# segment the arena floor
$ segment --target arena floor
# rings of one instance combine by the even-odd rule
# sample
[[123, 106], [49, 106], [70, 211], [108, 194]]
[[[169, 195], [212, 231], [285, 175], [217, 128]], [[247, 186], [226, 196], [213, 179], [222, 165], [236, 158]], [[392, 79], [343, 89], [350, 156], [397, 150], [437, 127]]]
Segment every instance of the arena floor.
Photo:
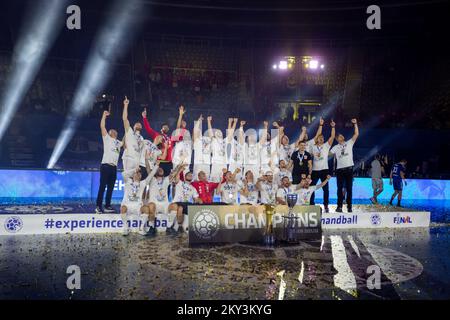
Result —
[[[125, 237], [119, 234], [0, 236], [0, 299], [450, 299], [450, 283], [449, 226], [428, 228], [376, 230], [360, 230], [349, 232], [325, 232], [322, 240], [306, 242], [294, 246], [270, 248], [252, 244], [234, 244], [188, 248], [186, 234], [174, 236], [164, 235], [148, 238], [135, 234]], [[66, 270], [69, 265], [78, 265], [81, 270], [81, 289], [73, 291], [66, 289]], [[367, 268], [373, 264], [381, 268], [381, 289], [368, 290], [366, 283], [368, 277]]]

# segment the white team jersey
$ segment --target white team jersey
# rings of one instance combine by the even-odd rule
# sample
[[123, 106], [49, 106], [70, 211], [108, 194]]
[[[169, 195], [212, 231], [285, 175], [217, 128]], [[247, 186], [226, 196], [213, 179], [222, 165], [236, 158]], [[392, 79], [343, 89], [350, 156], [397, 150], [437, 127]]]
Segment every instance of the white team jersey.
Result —
[[169, 177], [165, 177], [161, 178], [160, 177], [156, 177], [150, 181], [150, 197], [149, 201], [152, 202], [168, 202], [168, 188], [170, 184]]
[[224, 139], [220, 138], [213, 137], [211, 143], [212, 158], [211, 159], [212, 164], [225, 164], [227, 163], [226, 158], [226, 142]]
[[344, 143], [335, 145], [330, 151], [332, 153], [336, 155], [337, 169], [339, 169], [353, 166], [354, 165], [353, 158], [353, 148], [354, 142], [352, 138]]
[[210, 138], [206, 136], [202, 136], [202, 137], [196, 139], [194, 143], [194, 164], [211, 164], [211, 140]]
[[174, 149], [173, 154], [172, 161], [174, 165], [177, 165], [184, 161], [184, 164], [191, 164], [192, 150], [192, 142], [189, 140], [183, 140], [181, 141], [176, 143]]
[[265, 166], [269, 166], [269, 164], [272, 158], [272, 143], [270, 142], [266, 142], [261, 145], [260, 146], [260, 164], [262, 167]]
[[180, 181], [176, 184], [175, 189], [175, 194], [173, 202], [189, 202], [193, 203], [195, 198], [199, 197], [197, 190], [189, 183], [185, 181]]
[[245, 143], [245, 150], [244, 165], [259, 165], [259, 145], [258, 143], [252, 144]]
[[249, 204], [256, 205], [258, 202], [258, 191], [255, 183], [251, 182], [248, 182], [247, 185], [248, 192], [249, 192], [247, 196], [244, 195], [242, 191], [244, 188], [245, 184], [246, 183], [242, 180], [238, 182], [239, 191], [240, 190], [241, 190], [240, 195], [240, 204], [244, 204], [248, 203]]
[[229, 144], [231, 144], [231, 152], [229, 162], [229, 164], [240, 166], [242, 166], [244, 162], [244, 145], [241, 144], [237, 141], [233, 139]]
[[260, 192], [261, 196], [261, 202], [262, 204], [266, 204], [275, 203], [276, 199], [276, 194], [278, 187], [278, 185], [274, 182], [271, 183], [264, 181], [260, 183], [260, 188], [261, 188]]
[[141, 151], [143, 143], [143, 138], [140, 134], [139, 132], [134, 132], [132, 128], [130, 127], [129, 127], [125, 135], [125, 140], [126, 148], [124, 154], [128, 157], [130, 157], [136, 159], [140, 159]]
[[274, 177], [274, 181], [279, 185], [281, 184], [282, 180], [284, 177], [288, 177], [290, 182], [291, 180], [292, 182], [292, 175], [291, 171], [287, 170], [279, 170], [275, 173]]
[[312, 170], [314, 171], [318, 171], [322, 170], [329, 169], [328, 164], [328, 157], [330, 150], [331, 146], [326, 141], [325, 143], [320, 146], [319, 146], [315, 144], [311, 145], [307, 152], [311, 153], [313, 156], [313, 166]]
[[104, 136], [103, 137], [103, 155], [101, 163], [104, 164], [108, 164], [112, 165], [117, 166], [120, 153], [120, 149], [122, 145], [122, 142], [118, 140], [113, 138], [108, 134]]
[[235, 204], [237, 203], [238, 189], [237, 183], [232, 183], [224, 182], [226, 183], [222, 184], [221, 191], [220, 190], [221, 202], [223, 202], [229, 204]]
[[135, 171], [135, 169], [123, 172], [124, 182], [124, 197], [121, 204], [134, 203], [138, 205], [142, 205], [142, 197], [145, 187], [149, 182], [153, 180], [153, 177], [158, 167], [155, 167], [145, 180], [138, 181], [134, 181], [132, 177]]
[[[289, 161], [292, 153], [294, 152], [295, 148], [293, 145], [289, 144], [287, 145], [280, 145], [278, 149], [278, 159], [279, 161], [284, 160], [286, 163], [286, 165]], [[276, 164], [278, 164], [277, 162]]]
[[150, 158], [149, 160], [150, 164], [155, 164], [158, 159], [158, 157], [162, 154], [161, 150], [159, 150], [157, 146], [149, 140], [143, 140], [141, 153], [140, 158], [140, 166], [145, 167], [145, 159], [146, 153], [150, 153]]
[[297, 202], [297, 205], [309, 205], [312, 194], [320, 187], [317, 186], [311, 186], [307, 188], [301, 188], [295, 192], [298, 194]]

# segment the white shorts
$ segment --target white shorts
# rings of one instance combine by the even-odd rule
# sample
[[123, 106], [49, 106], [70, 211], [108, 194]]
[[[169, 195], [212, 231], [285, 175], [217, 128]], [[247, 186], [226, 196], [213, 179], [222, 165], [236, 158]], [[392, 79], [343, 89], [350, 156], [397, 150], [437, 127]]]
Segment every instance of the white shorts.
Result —
[[225, 164], [212, 164], [211, 168], [210, 181], [213, 182], [220, 183], [222, 179], [223, 175], [223, 171], [222, 171], [224, 168], [227, 169], [227, 165]]
[[156, 201], [152, 203], [155, 203], [156, 211], [155, 213], [158, 214], [158, 213], [163, 214], [167, 214], [168, 212], [168, 208], [170, 204], [169, 202], [162, 202]]
[[194, 180], [197, 180], [198, 178], [198, 173], [201, 171], [205, 172], [207, 179], [209, 180], [210, 173], [211, 169], [209, 164], [194, 164], [193, 169]]
[[140, 202], [122, 201], [121, 206], [126, 206], [127, 208], [127, 215], [137, 215], [141, 214], [141, 211], [142, 203]]

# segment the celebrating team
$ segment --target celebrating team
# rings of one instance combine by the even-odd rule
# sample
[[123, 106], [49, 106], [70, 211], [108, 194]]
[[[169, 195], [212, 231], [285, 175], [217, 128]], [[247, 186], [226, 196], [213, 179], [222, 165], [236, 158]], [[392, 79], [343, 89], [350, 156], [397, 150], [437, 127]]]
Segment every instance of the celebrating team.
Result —
[[[100, 124], [104, 145], [104, 155], [102, 160], [100, 184], [96, 212], [114, 212], [111, 206], [111, 197], [116, 177], [120, 148], [124, 147], [123, 160], [124, 195], [120, 210], [124, 226], [123, 235], [129, 234], [128, 219], [131, 214], [139, 214], [142, 222], [138, 232], [144, 235], [155, 233], [154, 221], [157, 213], [168, 214], [168, 232], [185, 231], [187, 223], [184, 218], [187, 213], [187, 204], [213, 204], [214, 194], [220, 197], [220, 204], [243, 204], [254, 205], [268, 203], [286, 204], [286, 196], [290, 193], [298, 193], [297, 205], [315, 204], [314, 192], [321, 187], [324, 194], [323, 203], [325, 211], [328, 212], [329, 194], [328, 182], [330, 178], [328, 161], [331, 156], [335, 156], [338, 193], [338, 203], [336, 212], [342, 212], [344, 197], [347, 203], [347, 211], [352, 212], [353, 154], [353, 146], [359, 135], [357, 120], [353, 118], [354, 134], [348, 141], [341, 133], [336, 136], [334, 122], [330, 121], [331, 133], [327, 141], [321, 132], [326, 122], [321, 118], [316, 135], [312, 139], [308, 139], [306, 127], [302, 128], [299, 139], [292, 144], [284, 133], [284, 128], [274, 121], [273, 125], [274, 129], [269, 133], [269, 123], [265, 121], [259, 133], [252, 129], [244, 131], [245, 121], [234, 118], [228, 120], [228, 127], [224, 138], [221, 130], [213, 129], [211, 116], [207, 117], [207, 130], [204, 135], [202, 131], [203, 118], [201, 114], [196, 122], [191, 136], [183, 119], [185, 108], [180, 105], [176, 131], [169, 137], [169, 125], [163, 124], [159, 132], [151, 128], [145, 109], [142, 113], [144, 128], [152, 140], [146, 140], [142, 135], [142, 125], [138, 122], [131, 127], [128, 118], [129, 100], [125, 97], [122, 117], [125, 131], [124, 141], [117, 140], [117, 130], [106, 130], [105, 121], [109, 113], [105, 111]], [[106, 205], [102, 210], [103, 194], [107, 188]], [[338, 143], [332, 147], [335, 138]]]

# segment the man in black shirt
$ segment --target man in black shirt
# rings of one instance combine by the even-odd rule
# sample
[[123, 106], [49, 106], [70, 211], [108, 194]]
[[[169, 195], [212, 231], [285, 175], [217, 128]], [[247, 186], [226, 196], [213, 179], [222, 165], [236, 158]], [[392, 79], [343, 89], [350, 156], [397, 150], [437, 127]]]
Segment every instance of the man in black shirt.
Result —
[[291, 154], [291, 161], [293, 162], [292, 179], [293, 179], [292, 184], [299, 184], [303, 178], [311, 178], [312, 166], [312, 155], [306, 151], [306, 142], [302, 140], [299, 144], [299, 149]]

